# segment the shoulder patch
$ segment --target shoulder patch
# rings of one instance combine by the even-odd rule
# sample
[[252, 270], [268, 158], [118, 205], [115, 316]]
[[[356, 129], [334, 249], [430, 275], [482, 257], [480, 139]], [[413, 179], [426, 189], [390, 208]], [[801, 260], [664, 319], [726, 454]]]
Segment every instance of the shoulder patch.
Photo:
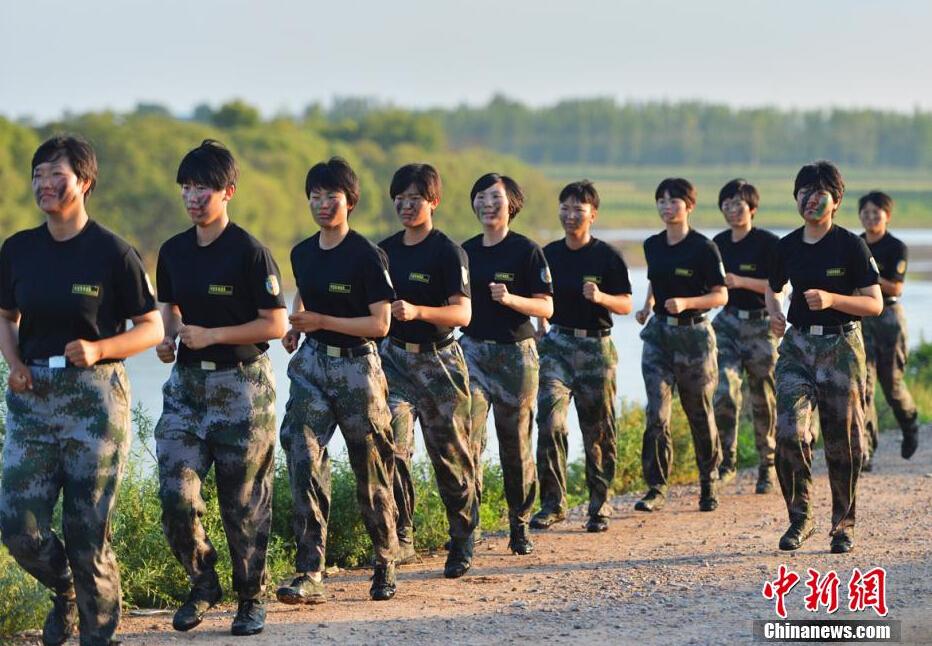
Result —
[[461, 265], [462, 283], [464, 285], [469, 285], [469, 273], [468, 269], [464, 266]]
[[875, 272], [880, 273], [880, 271], [876, 262], [876, 261], [872, 255], [870, 258], [870, 262], [871, 266]]
[[548, 284], [552, 282], [552, 279], [549, 267], [549, 265], [545, 265], [541, 270], [541, 281]]
[[280, 286], [276, 275], [268, 275], [265, 284], [266, 291], [273, 296], [278, 296], [280, 293]]
[[724, 278], [726, 274], [726, 271], [723, 263], [720, 261], [718, 264], [718, 268], [721, 276]]
[[144, 276], [146, 284], [148, 290], [150, 295], [154, 297], [156, 293], [155, 289], [147, 272], [144, 272]]
[[[392, 289], [394, 289], [394, 285], [393, 284], [389, 273], [387, 269], [383, 269], [383, 273], [387, 283]], [[428, 279], [429, 281], [429, 276]]]
[[897, 263], [896, 268], [896, 272], [899, 274], [905, 274], [907, 267], [907, 262], [904, 258]]

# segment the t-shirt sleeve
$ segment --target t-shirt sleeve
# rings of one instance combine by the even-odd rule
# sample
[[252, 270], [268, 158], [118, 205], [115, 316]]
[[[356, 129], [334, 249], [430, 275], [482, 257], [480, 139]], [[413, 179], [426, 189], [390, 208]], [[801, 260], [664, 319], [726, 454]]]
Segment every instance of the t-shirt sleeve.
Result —
[[365, 255], [361, 262], [361, 276], [366, 305], [370, 305], [382, 301], [393, 301], [396, 297], [388, 270], [388, 261], [387, 256], [381, 248], [373, 247], [372, 251]]
[[256, 304], [257, 309], [276, 309], [285, 307], [284, 299], [281, 288], [281, 277], [279, 268], [270, 251], [264, 247], [255, 248], [249, 272], [249, 282], [251, 294]]
[[444, 249], [443, 264], [443, 292], [446, 299], [460, 294], [470, 299], [471, 293], [469, 282], [469, 267], [468, 258], [464, 250], [459, 246], [451, 244]]
[[701, 265], [701, 269], [704, 279], [709, 287], [724, 286], [725, 282], [724, 268], [719, 249], [712, 240], [707, 242]]
[[165, 256], [165, 249], [164, 245], [160, 250], [157, 263], [156, 280], [158, 300], [163, 303], [176, 303], [171, 276]]
[[12, 273], [12, 259], [10, 249], [6, 241], [0, 248], [0, 309], [11, 311], [17, 309], [17, 305], [14, 288]]
[[891, 259], [893, 262], [891, 269], [891, 279], [898, 282], [905, 282], [908, 260], [908, 250], [905, 244], [898, 244], [891, 255]]
[[768, 282], [771, 289], [775, 294], [779, 294], [783, 289], [788, 279], [786, 271], [786, 255], [785, 244], [781, 241], [776, 244], [771, 252], [768, 276]]
[[129, 319], [152, 311], [156, 308], [155, 294], [140, 255], [135, 248], [131, 248], [123, 254], [120, 270], [116, 278], [118, 282], [116, 292], [119, 296], [122, 307], [121, 315]]
[[866, 242], [861, 238], [856, 236], [852, 236], [853, 246], [854, 248], [850, 256], [850, 262], [852, 273], [852, 280], [856, 288], [863, 288], [878, 284], [879, 274], [876, 263], [872, 255]]
[[617, 250], [610, 247], [611, 255], [608, 265], [608, 269], [601, 290], [607, 293], [614, 295], [632, 293], [628, 269], [621, 253]]
[[533, 243], [528, 255], [528, 284], [530, 289], [529, 294], [553, 294], [552, 280], [549, 267], [542, 249]]

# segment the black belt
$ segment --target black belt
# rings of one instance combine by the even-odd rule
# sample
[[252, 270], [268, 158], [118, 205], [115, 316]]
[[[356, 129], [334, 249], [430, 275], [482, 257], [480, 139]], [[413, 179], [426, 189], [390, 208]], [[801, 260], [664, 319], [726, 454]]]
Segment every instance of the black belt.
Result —
[[186, 368], [197, 369], [208, 371], [217, 371], [234, 369], [247, 366], [257, 362], [264, 354], [260, 354], [240, 361], [218, 362], [212, 361], [191, 361], [181, 362], [181, 365]]
[[305, 342], [311, 344], [311, 346], [331, 357], [352, 358], [356, 358], [375, 353], [376, 349], [375, 343], [367, 342], [361, 345], [348, 347], [333, 346], [322, 343], [311, 338], [306, 338]]
[[745, 310], [734, 307], [728, 306], [724, 309], [732, 313], [742, 320], [759, 320], [770, 317], [767, 309], [763, 308], [751, 310]]
[[883, 297], [883, 302], [884, 306], [886, 306], [894, 304], [899, 301], [897, 297], [885, 297], [884, 299]]
[[804, 333], [814, 335], [834, 335], [846, 333], [857, 328], [858, 322], [852, 321], [842, 325], [828, 326], [815, 325], [809, 326], [793, 326], [797, 329]]
[[[47, 358], [28, 359], [23, 362], [29, 366], [58, 368], [69, 367], [78, 367], [69, 360], [63, 357], [53, 357]], [[108, 358], [97, 361], [92, 367], [99, 365], [105, 365], [123, 362], [123, 359]], [[56, 359], [60, 360], [56, 366]], [[61, 360], [65, 360], [63, 364], [60, 363]]]
[[670, 326], [685, 326], [687, 327], [696, 325], [706, 320], [706, 314], [689, 317], [661, 316], [659, 317], [661, 321]]
[[592, 330], [575, 328], [558, 325], [552, 325], [552, 329], [556, 332], [560, 334], [571, 336], [578, 338], [601, 338], [611, 335], [611, 328], [601, 329], [596, 329]]
[[436, 342], [420, 343], [410, 343], [394, 337], [389, 337], [389, 340], [392, 345], [413, 353], [420, 353], [438, 350], [445, 348], [452, 344], [456, 340], [451, 333], [449, 336]]

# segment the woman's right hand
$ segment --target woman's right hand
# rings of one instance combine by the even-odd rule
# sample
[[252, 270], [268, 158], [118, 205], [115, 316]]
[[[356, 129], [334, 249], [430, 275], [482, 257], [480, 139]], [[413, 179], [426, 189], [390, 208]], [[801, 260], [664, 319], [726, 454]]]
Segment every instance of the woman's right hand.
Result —
[[651, 312], [651, 308], [649, 306], [635, 312], [635, 319], [639, 324], [644, 325], [650, 316]]
[[300, 333], [292, 327], [281, 340], [284, 348], [289, 354], [294, 353], [298, 346], [300, 341]]
[[155, 347], [158, 358], [164, 363], [171, 363], [175, 361], [175, 355], [177, 348], [175, 341], [173, 338], [167, 336]]
[[786, 329], [786, 316], [781, 312], [776, 313], [771, 313], [771, 322], [770, 324], [771, 330], [775, 336], [779, 338], [783, 337]]
[[11, 392], [20, 393], [33, 389], [32, 375], [27, 365], [20, 363], [11, 368], [8, 378], [8, 385]]

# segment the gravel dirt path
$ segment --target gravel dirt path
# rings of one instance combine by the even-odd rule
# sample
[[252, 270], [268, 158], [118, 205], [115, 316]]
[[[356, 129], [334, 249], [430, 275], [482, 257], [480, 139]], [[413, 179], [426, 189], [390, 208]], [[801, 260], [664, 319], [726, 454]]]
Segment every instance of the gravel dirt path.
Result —
[[[856, 566], [863, 571], [882, 565], [887, 571], [887, 618], [901, 621], [903, 644], [932, 644], [932, 428], [923, 428], [918, 453], [908, 462], [899, 457], [899, 433], [883, 433], [873, 472], [863, 475], [859, 491], [856, 550], [846, 556], [829, 554], [830, 495], [821, 451], [816, 461], [815, 514], [818, 530], [797, 553], [778, 552], [777, 541], [786, 527], [786, 511], [779, 493], [755, 495], [756, 468], [747, 470], [723, 490], [718, 511], [704, 514], [697, 509], [698, 486], [674, 488], [663, 511], [647, 515], [631, 509], [638, 495], [618, 496], [609, 532], [587, 535], [581, 510], [575, 510], [567, 522], [535, 535], [536, 552], [524, 557], [509, 555], [506, 536], [488, 536], [478, 547], [473, 570], [459, 581], [442, 578], [445, 553], [423, 555], [420, 563], [399, 569], [399, 591], [394, 601], [374, 603], [368, 600], [368, 571], [342, 571], [327, 579], [328, 603], [318, 606], [296, 607], [270, 602], [266, 630], [253, 638], [233, 638], [228, 632], [234, 608], [214, 608], [200, 627], [186, 634], [171, 631], [170, 616], [126, 617], [119, 633], [126, 646], [162, 644], [237, 645], [306, 644], [375, 645], [536, 644], [752, 644], [752, 619], [777, 620], [773, 601], [762, 597], [763, 582], [774, 579], [782, 563], [804, 578], [786, 598], [788, 618], [877, 619], [873, 608], [859, 613], [848, 611], [846, 584]], [[832, 616], [804, 610], [806, 568], [836, 572], [841, 580], [841, 609]]]

